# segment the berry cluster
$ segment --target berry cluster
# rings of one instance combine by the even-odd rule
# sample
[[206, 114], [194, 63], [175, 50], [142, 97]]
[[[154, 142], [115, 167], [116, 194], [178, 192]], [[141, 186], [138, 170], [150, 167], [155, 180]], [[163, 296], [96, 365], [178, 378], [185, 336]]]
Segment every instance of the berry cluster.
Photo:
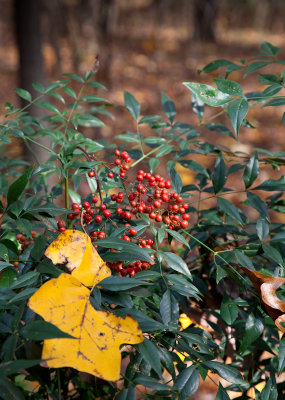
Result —
[[[137, 272], [148, 270], [153, 263], [148, 262], [144, 261], [135, 261], [124, 265], [123, 262], [118, 261], [116, 262], [107, 262], [108, 267], [117, 272], [121, 277], [129, 275], [130, 277], [134, 276]], [[153, 239], [149, 239], [145, 240], [143, 239], [138, 242], [139, 247], [146, 248], [151, 248], [154, 243]], [[151, 258], [154, 260], [155, 256], [151, 254]], [[126, 237], [130, 240], [130, 239], [127, 235]]]
[[[29, 246], [29, 245], [34, 243], [34, 241], [32, 240], [28, 240], [26, 236], [22, 234], [17, 234], [16, 238], [21, 245], [21, 249], [23, 250]], [[36, 233], [35, 231], [31, 231], [31, 235], [32, 239], [36, 237]]]

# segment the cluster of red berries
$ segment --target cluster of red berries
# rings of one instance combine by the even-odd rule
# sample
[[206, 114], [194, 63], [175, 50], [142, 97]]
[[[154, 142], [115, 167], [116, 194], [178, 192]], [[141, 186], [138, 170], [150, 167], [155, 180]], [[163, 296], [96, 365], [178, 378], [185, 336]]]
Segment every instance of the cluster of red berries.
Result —
[[[25, 250], [28, 246], [34, 243], [34, 240], [32, 240], [33, 239], [35, 238], [37, 234], [35, 231], [31, 231], [31, 238], [32, 238], [30, 241], [25, 235], [21, 234], [17, 234], [16, 237], [17, 241], [21, 244], [21, 251]], [[16, 261], [12, 264], [14, 264], [15, 268], [18, 268], [19, 263], [20, 262]]]
[[[17, 234], [16, 238], [21, 245], [21, 249], [23, 250], [29, 246], [29, 245], [34, 243], [34, 241], [32, 240], [28, 240], [26, 236], [22, 234]], [[35, 231], [31, 231], [31, 235], [32, 239], [36, 237], [36, 233]]]
[[[108, 267], [112, 269], [118, 273], [119, 275], [123, 277], [128, 275], [131, 277], [135, 275], [137, 273], [143, 271], [148, 270], [153, 263], [148, 262], [144, 261], [135, 261], [124, 265], [123, 262], [118, 261], [116, 262], [107, 262]], [[144, 239], [139, 241], [139, 247], [146, 248], [152, 248], [153, 243], [155, 242], [151, 239], [144, 240]], [[151, 254], [151, 258], [154, 260], [155, 256]], [[128, 237], [130, 241], [130, 239], [127, 235], [126, 237]]]

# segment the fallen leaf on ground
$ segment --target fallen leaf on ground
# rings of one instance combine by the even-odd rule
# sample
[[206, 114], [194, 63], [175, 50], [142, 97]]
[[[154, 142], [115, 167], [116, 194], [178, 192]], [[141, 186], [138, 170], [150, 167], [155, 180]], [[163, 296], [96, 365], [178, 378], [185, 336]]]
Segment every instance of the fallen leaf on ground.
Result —
[[[277, 327], [283, 332], [285, 332], [285, 302], [279, 299], [276, 294], [276, 290], [283, 284], [285, 284], [285, 278], [275, 277], [269, 276], [256, 271], [241, 267], [241, 268], [247, 275], [251, 281], [261, 300], [267, 313], [274, 321]], [[283, 322], [284, 326], [281, 325]]]
[[91, 241], [90, 237], [86, 234], [80, 231], [74, 230], [66, 230], [58, 236], [58, 237], [47, 249], [45, 253], [46, 257], [50, 258], [54, 264], [59, 264], [66, 263], [66, 266], [73, 276], [86, 286], [90, 287], [95, 285], [106, 277], [111, 276], [111, 272], [110, 270], [94, 248]]
[[93, 308], [89, 300], [90, 291], [71, 275], [62, 273], [58, 278], [46, 282], [29, 300], [29, 306], [32, 310], [40, 315], [47, 321], [55, 325], [63, 331], [72, 335], [76, 339], [49, 339], [44, 341], [42, 356], [45, 361], [45, 366], [54, 368], [63, 367], [71, 367], [83, 372], [86, 372], [106, 380], [114, 381], [119, 379], [121, 358], [120, 347], [123, 343], [130, 344], [141, 343], [144, 339], [137, 323], [132, 317], [120, 318], [106, 311], [98, 311]]

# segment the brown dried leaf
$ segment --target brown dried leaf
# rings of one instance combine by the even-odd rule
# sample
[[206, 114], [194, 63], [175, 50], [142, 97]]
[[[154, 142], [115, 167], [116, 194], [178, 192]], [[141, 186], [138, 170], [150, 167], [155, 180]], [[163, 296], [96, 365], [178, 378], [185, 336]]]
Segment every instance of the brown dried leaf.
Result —
[[251, 281], [261, 300], [267, 313], [274, 321], [276, 325], [281, 331], [285, 333], [285, 327], [282, 326], [281, 323], [285, 323], [285, 302], [279, 299], [276, 294], [276, 290], [283, 284], [285, 284], [285, 278], [275, 277], [269, 276], [256, 271], [241, 267]]

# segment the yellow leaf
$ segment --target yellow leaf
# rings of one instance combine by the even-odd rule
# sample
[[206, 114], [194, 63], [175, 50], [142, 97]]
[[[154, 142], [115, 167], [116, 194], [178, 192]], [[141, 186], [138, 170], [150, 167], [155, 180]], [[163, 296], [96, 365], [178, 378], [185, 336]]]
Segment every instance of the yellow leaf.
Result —
[[67, 263], [66, 266], [73, 276], [86, 286], [93, 286], [105, 278], [111, 275], [111, 271], [110, 270], [93, 247], [90, 237], [86, 234], [80, 231], [74, 230], [66, 230], [58, 236], [58, 237], [47, 249], [45, 253], [46, 257], [50, 258], [54, 264]]
[[45, 283], [29, 300], [29, 306], [32, 310], [40, 315], [47, 321], [55, 325], [63, 331], [72, 335], [76, 339], [49, 339], [44, 341], [42, 359], [46, 360], [46, 366], [55, 368], [62, 367], [71, 367], [83, 372], [86, 372], [106, 380], [114, 381], [119, 379], [121, 358], [120, 347], [123, 343], [133, 344], [142, 342], [144, 339], [136, 321], [130, 317], [122, 318], [108, 312], [95, 310], [89, 301], [90, 291], [76, 279], [68, 274], [61, 274], [58, 279], [53, 279]]

